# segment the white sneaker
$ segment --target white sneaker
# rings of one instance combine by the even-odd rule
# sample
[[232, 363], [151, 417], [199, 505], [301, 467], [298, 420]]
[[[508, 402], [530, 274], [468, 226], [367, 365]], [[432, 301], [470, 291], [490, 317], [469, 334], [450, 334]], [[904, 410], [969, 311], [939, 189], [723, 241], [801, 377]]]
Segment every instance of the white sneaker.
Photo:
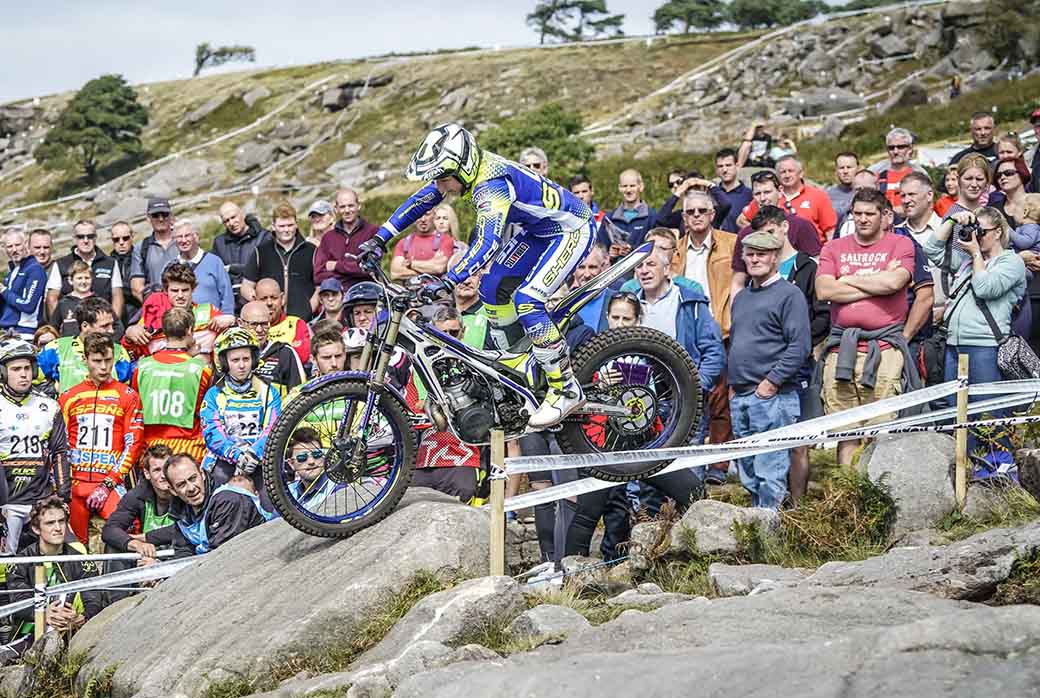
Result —
[[565, 418], [576, 410], [585, 405], [586, 400], [580, 385], [576, 380], [570, 379], [560, 388], [550, 387], [545, 399], [533, 415], [529, 418], [528, 427], [532, 430], [542, 430], [557, 425]]

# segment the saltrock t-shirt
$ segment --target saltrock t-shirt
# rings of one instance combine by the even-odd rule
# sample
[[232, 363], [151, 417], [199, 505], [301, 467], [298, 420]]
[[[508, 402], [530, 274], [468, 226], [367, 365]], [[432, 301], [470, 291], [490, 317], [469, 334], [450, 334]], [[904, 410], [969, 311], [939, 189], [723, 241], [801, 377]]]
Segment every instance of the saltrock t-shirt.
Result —
[[[829, 275], [840, 281], [844, 277], [881, 272], [887, 270], [890, 263], [894, 260], [912, 276], [914, 272], [915, 253], [913, 241], [909, 238], [888, 232], [872, 245], [866, 246], [859, 243], [857, 237], [853, 235], [832, 240], [824, 246], [819, 259], [817, 276]], [[867, 330], [875, 330], [892, 324], [904, 322], [909, 308], [907, 295], [904, 289], [886, 296], [875, 296], [850, 303], [832, 302], [830, 306], [832, 324], [844, 327], [856, 327]]]

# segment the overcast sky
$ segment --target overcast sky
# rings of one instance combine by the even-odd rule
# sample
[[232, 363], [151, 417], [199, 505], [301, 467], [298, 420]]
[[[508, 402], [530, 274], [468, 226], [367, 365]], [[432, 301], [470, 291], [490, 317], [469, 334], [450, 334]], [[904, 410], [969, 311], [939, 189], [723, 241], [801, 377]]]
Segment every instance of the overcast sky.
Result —
[[[525, 15], [536, 5], [534, 0], [456, 0], [449, 2], [406, 0], [386, 1], [360, 0], [157, 0], [135, 3], [124, 0], [52, 0], [48, 1], [0, 0], [0, 42], [7, 56], [0, 84], [0, 102], [74, 89], [104, 73], [121, 73], [134, 83], [190, 77], [195, 49], [199, 43], [252, 45], [257, 51], [257, 66], [304, 64], [332, 59], [353, 58], [389, 52], [470, 46], [521, 45], [535, 42], [538, 38], [525, 22]], [[644, 34], [652, 31], [651, 13], [664, 0], [608, 0], [609, 9], [626, 15], [625, 33]]]

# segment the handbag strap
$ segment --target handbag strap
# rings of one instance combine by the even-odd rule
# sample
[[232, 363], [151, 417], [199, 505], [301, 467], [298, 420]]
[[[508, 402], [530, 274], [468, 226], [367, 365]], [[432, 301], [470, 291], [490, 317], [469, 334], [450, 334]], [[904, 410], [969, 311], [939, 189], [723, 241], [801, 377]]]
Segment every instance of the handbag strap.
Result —
[[954, 303], [944, 310], [943, 317], [936, 327], [936, 329], [945, 330], [948, 320], [952, 315], [954, 310], [960, 302], [966, 295], [963, 291], [965, 287], [970, 283], [972, 275], [969, 272], [959, 286], [953, 291], [952, 295], [947, 294], [947, 298], [952, 298]]
[[983, 314], [997, 342], [998, 346], [1004, 343], [1006, 336], [1000, 330], [990, 310], [986, 301], [979, 299], [975, 292], [973, 287], [971, 287], [971, 292], [977, 306]]

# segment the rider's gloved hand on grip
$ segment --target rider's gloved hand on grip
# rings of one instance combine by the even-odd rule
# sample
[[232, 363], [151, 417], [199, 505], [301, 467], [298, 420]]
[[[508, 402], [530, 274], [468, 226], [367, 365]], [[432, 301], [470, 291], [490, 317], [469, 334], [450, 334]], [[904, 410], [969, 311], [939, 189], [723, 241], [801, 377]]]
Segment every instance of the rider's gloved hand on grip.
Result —
[[99, 484], [91, 493], [87, 498], [85, 503], [88, 510], [93, 513], [99, 513], [104, 507], [112, 491], [104, 484]]
[[361, 268], [365, 271], [374, 275], [379, 270], [382, 258], [386, 251], [385, 244], [380, 237], [376, 236], [362, 243], [359, 248], [358, 261]]
[[259, 464], [259, 459], [253, 451], [249, 449], [244, 449], [239, 457], [236, 470], [248, 475], [252, 475]]
[[446, 279], [430, 276], [424, 283], [418, 292], [419, 299], [427, 303], [436, 303], [445, 299], [451, 296], [454, 286], [451, 282]]

